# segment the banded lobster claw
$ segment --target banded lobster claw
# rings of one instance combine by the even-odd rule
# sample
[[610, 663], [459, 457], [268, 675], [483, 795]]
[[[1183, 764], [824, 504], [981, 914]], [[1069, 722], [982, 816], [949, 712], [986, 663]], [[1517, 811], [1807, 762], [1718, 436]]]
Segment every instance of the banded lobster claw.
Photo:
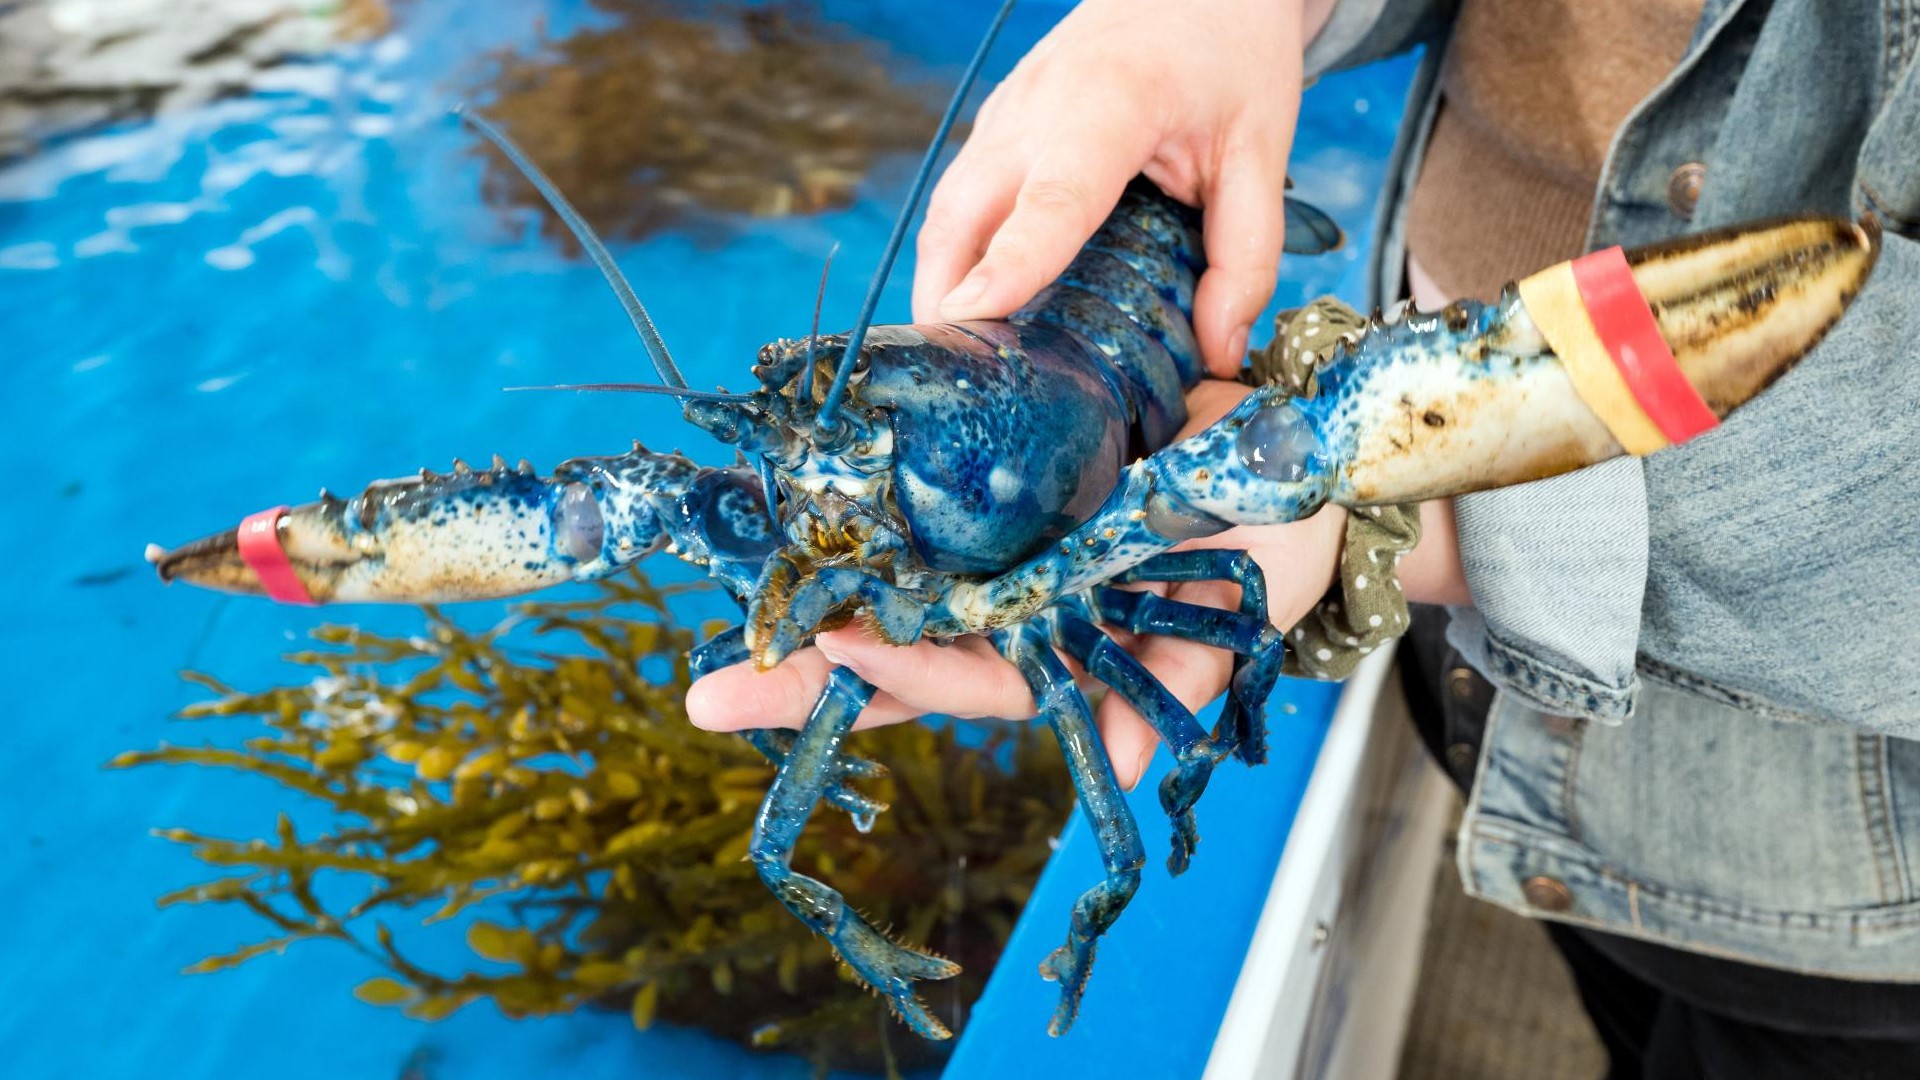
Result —
[[[1414, 315], [1360, 346], [1353, 370], [1362, 370], [1371, 351], [1395, 356], [1404, 373], [1375, 372], [1348, 397], [1346, 413], [1328, 431], [1349, 449], [1330, 498], [1345, 505], [1410, 501], [1520, 483], [1551, 476], [1626, 453], [1649, 454], [1700, 430], [1669, 436], [1650, 424], [1606, 379], [1612, 366], [1606, 357], [1570, 357], [1564, 333], [1556, 333], [1552, 275], [1563, 265], [1509, 287], [1499, 301], [1475, 313], [1459, 304], [1433, 316]], [[1720, 230], [1625, 252], [1625, 262], [1680, 373], [1710, 413], [1705, 428], [1754, 397], [1804, 358], [1846, 310], [1877, 262], [1880, 237], [1878, 222], [1805, 217]], [[1435, 348], [1458, 348], [1460, 361], [1441, 379]], [[1340, 395], [1337, 375], [1321, 389]], [[1528, 363], [1545, 354], [1559, 363]]]
[[438, 602], [514, 595], [571, 580], [576, 559], [554, 557], [573, 548], [590, 560], [600, 555], [602, 525], [592, 499], [567, 498], [564, 485], [532, 474], [531, 468], [475, 470], [458, 463], [452, 473], [378, 482], [348, 500], [323, 492], [319, 500], [290, 508], [280, 507], [249, 516], [239, 526], [169, 550], [150, 545], [146, 554], [164, 581], [183, 580], [201, 587], [304, 604], [347, 602]]
[[1611, 283], [1642, 323], [1638, 343], [1667, 357], [1626, 356], [1644, 367], [1633, 384], [1610, 353], [1633, 335], [1606, 337], [1572, 297], [1582, 261], [1564, 263], [1508, 287], [1495, 303], [1458, 303], [1436, 314], [1406, 310], [1374, 320], [1365, 333], [1317, 372], [1318, 393], [1297, 399], [1278, 386], [1262, 386], [1215, 424], [1130, 466], [1101, 510], [1053, 547], [995, 579], [957, 586], [930, 624], [939, 634], [984, 630], [1024, 617], [1058, 597], [1102, 583], [1179, 543], [1241, 525], [1277, 524], [1305, 518], [1328, 502], [1355, 507], [1420, 501], [1543, 479], [1628, 453], [1646, 454], [1698, 434], [1755, 396], [1805, 357], [1846, 310], [1878, 261], [1878, 223], [1804, 216], [1714, 231], [1628, 252], [1599, 253], [1618, 262]]
[[723, 582], [741, 588], [742, 567], [755, 567], [775, 546], [758, 477], [746, 467], [702, 468], [677, 453], [655, 453], [637, 444], [625, 455], [571, 459], [542, 477], [527, 462], [474, 470], [459, 462], [450, 473], [376, 482], [349, 499], [323, 494], [319, 501], [253, 514], [237, 527], [169, 550], [150, 545], [146, 554], [162, 578], [218, 590], [306, 604], [349, 602], [436, 603], [516, 596], [564, 582], [603, 578], [664, 547], [688, 561], [709, 566]]

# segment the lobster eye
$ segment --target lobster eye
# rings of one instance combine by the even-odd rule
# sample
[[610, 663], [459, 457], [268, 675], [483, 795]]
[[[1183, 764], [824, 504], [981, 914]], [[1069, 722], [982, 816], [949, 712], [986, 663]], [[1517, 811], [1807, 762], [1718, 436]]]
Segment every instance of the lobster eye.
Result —
[[1279, 401], [1258, 410], [1239, 432], [1236, 449], [1241, 463], [1254, 474], [1271, 481], [1283, 483], [1297, 483], [1326, 471], [1326, 455], [1318, 437], [1304, 415], [1289, 401]]
[[561, 553], [578, 562], [587, 562], [599, 557], [605, 539], [605, 522], [590, 487], [582, 483], [573, 483], [566, 486], [552, 516], [556, 547]]

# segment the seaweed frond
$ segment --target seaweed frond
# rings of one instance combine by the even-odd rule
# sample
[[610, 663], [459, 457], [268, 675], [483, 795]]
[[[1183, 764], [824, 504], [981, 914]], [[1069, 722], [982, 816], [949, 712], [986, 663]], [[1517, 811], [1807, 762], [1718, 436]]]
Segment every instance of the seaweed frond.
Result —
[[[162, 764], [236, 769], [261, 776], [309, 803], [278, 814], [270, 835], [227, 840], [176, 827], [158, 831], [226, 875], [164, 895], [159, 903], [226, 903], [246, 908], [268, 925], [270, 936], [192, 965], [190, 972], [215, 972], [314, 938], [356, 948], [388, 971], [354, 989], [361, 1000], [437, 1020], [482, 997], [513, 1017], [563, 1013], [588, 1004], [628, 1009], [639, 1028], [657, 1020], [700, 1026], [752, 1045], [799, 1051], [823, 1067], [915, 1067], [942, 1051], [915, 1038], [889, 1038], [883, 1006], [843, 977], [828, 947], [778, 906], [745, 858], [756, 810], [774, 770], [742, 739], [694, 729], [683, 714], [692, 633], [672, 622], [667, 594], [638, 575], [603, 583], [587, 601], [526, 603], [497, 627], [471, 632], [430, 608], [421, 634], [390, 638], [335, 625], [314, 631], [322, 646], [288, 658], [318, 672], [300, 683], [247, 692], [189, 674], [216, 696], [183, 711], [187, 719], [246, 721], [244, 738], [121, 754], [115, 766]], [[1071, 807], [1071, 786], [1044, 730], [1031, 725], [904, 725], [855, 734], [849, 751], [889, 765], [891, 776], [862, 782], [894, 808], [863, 834], [844, 815], [823, 810], [811, 822], [796, 862], [839, 887], [906, 940], [955, 956], [967, 971], [936, 991], [935, 1009], [955, 1028], [978, 993]], [[412, 960], [402, 941], [435, 932], [462, 934], [475, 961], [468, 970], [437, 971]], [[329, 824], [303, 836], [294, 816]]]

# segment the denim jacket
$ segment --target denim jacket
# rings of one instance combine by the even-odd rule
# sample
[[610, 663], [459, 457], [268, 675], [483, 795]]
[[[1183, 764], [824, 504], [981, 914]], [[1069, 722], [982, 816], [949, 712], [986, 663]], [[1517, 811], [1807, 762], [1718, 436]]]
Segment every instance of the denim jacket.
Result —
[[[1920, 391], [1920, 63], [1920, 0], [1709, 0], [1684, 59], [1616, 132], [1594, 200], [1588, 247], [1641, 244], [1685, 232], [1796, 211], [1878, 215], [1887, 231], [1880, 265], [1848, 315], [1800, 366], [1713, 432], [1670, 452], [1457, 500], [1459, 544], [1475, 607], [1456, 611], [1451, 639], [1498, 688], [1458, 852], [1469, 892], [1524, 912], [1769, 966], [1843, 977], [1920, 983], [1920, 579]], [[1428, 46], [1381, 211], [1375, 283], [1383, 298], [1400, 295], [1404, 264], [1403, 197], [1417, 175], [1437, 99], [1435, 75], [1454, 5], [1446, 0], [1342, 0], [1306, 57], [1310, 74]], [[1670, 198], [1677, 172], [1705, 167], [1696, 205]]]

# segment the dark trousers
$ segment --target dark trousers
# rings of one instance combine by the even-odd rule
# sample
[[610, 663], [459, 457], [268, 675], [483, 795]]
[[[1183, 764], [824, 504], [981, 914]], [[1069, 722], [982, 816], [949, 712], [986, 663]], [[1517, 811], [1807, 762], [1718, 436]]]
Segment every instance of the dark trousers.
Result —
[[[1546, 931], [1561, 954], [1610, 1061], [1610, 1080], [1920, 1080], [1920, 984], [1885, 984], [1821, 978], [1700, 955], [1619, 936], [1547, 922]], [[1463, 793], [1472, 783], [1493, 690], [1444, 645], [1445, 612], [1416, 606], [1413, 625], [1399, 652], [1403, 683], [1420, 737]]]
[[1909, 1080], [1920, 1077], [1920, 988], [1910, 984], [1875, 984], [1818, 978], [1691, 954], [1625, 938], [1548, 923], [1545, 928], [1567, 964], [1585, 1008], [1610, 1058], [1609, 1080]]

